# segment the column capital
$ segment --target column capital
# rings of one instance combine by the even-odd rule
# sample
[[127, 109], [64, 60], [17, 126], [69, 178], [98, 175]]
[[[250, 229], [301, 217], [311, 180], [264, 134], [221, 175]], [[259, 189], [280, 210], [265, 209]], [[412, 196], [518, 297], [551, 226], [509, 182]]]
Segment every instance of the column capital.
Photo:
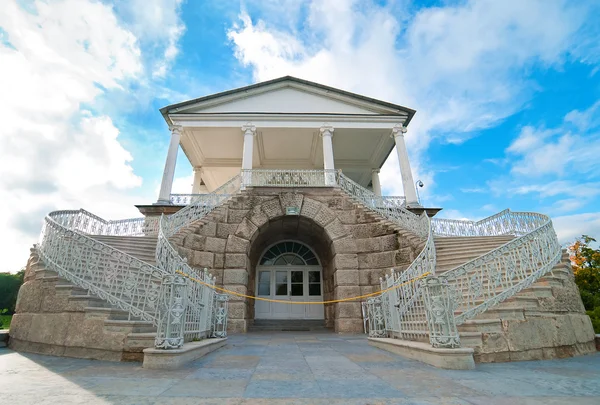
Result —
[[407, 132], [407, 128], [403, 126], [403, 124], [399, 123], [401, 124], [397, 124], [393, 127], [391, 136], [394, 138], [398, 136], [402, 136]]
[[380, 173], [380, 169], [374, 168], [370, 171], [373, 173], [378, 173], [376, 174]]
[[193, 167], [193, 171], [196, 172], [201, 173], [203, 168], [201, 167], [203, 166], [195, 166], [197, 167]]
[[320, 127], [320, 132], [321, 136], [333, 136], [334, 128], [330, 125], [326, 123]]
[[170, 132], [171, 130], [172, 135], [177, 134], [177, 135], [181, 135], [181, 133], [183, 130], [183, 126], [179, 125], [170, 125], [169, 128]]
[[246, 135], [250, 135], [255, 136], [256, 134], [256, 126], [250, 122], [247, 123], [241, 127], [241, 129], [245, 136]]

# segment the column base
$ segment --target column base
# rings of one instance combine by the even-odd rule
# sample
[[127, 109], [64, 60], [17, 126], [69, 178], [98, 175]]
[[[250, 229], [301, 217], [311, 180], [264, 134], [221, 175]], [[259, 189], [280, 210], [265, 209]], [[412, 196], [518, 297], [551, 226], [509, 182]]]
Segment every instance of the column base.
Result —
[[442, 208], [428, 208], [420, 206], [415, 206], [411, 207], [406, 207], [407, 210], [417, 215], [421, 215], [424, 212], [426, 212], [429, 218], [430, 217], [431, 218], [435, 216], [438, 212], [442, 210]]
[[174, 205], [170, 203], [166, 204], [162, 204], [158, 202], [150, 205], [134, 205], [145, 217], [152, 217], [159, 216], [163, 214], [168, 215], [172, 214], [185, 207], [181, 206]]

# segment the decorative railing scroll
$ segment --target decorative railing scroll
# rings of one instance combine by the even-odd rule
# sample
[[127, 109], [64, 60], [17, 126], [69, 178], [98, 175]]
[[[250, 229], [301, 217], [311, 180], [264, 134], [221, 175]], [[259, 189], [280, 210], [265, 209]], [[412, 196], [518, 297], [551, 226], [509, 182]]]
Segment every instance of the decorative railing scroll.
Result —
[[366, 322], [367, 328], [366, 332], [370, 335], [368, 336], [377, 338], [386, 337], [387, 332], [385, 322], [384, 308], [382, 304], [382, 296], [369, 297], [363, 304], [366, 310]]
[[242, 178], [242, 182], [243, 186], [262, 187], [335, 187], [337, 171], [333, 170], [309, 170], [287, 169], [253, 169], [251, 170], [242, 170], [241, 174]]
[[214, 293], [214, 308], [212, 312], [213, 316], [212, 321], [212, 330], [211, 337], [219, 338], [223, 338], [227, 336], [227, 320], [228, 308], [229, 294]]
[[107, 221], [81, 208], [80, 210], [54, 211], [52, 217], [54, 221], [68, 229], [91, 235], [126, 236], [156, 236], [158, 232], [158, 217], [144, 217], [129, 219]]
[[548, 221], [547, 217], [541, 214], [526, 212], [512, 212], [507, 209], [496, 214], [479, 221], [459, 220], [436, 218], [432, 219], [432, 223], [433, 231], [435, 236], [462, 236], [466, 237], [477, 236], [489, 236], [510, 235], [521, 236], [531, 232], [543, 225]]
[[[516, 235], [517, 237], [503, 245], [477, 258], [444, 273], [440, 279], [450, 287], [456, 311], [455, 324], [459, 325], [507, 299], [528, 287], [553, 268], [560, 260], [562, 251], [550, 219], [543, 215], [535, 213], [513, 212], [506, 210], [493, 217], [492, 221], [501, 221], [503, 226], [498, 228], [498, 234]], [[490, 221], [483, 220], [483, 226], [487, 227]], [[489, 237], [494, 234], [488, 230]], [[464, 236], [462, 230], [460, 236]]]
[[[97, 217], [82, 210], [77, 211], [56, 211], [49, 214], [45, 219], [37, 250], [40, 257], [47, 267], [73, 283], [88, 290], [102, 299], [140, 319], [158, 324], [160, 301], [160, 293], [165, 273], [156, 267], [135, 258], [110, 246], [89, 237], [83, 233], [91, 230]], [[108, 223], [102, 219], [99, 223]]]
[[184, 206], [192, 204], [203, 197], [206, 193], [204, 194], [171, 194], [170, 196], [170, 200], [171, 204], [178, 206]]

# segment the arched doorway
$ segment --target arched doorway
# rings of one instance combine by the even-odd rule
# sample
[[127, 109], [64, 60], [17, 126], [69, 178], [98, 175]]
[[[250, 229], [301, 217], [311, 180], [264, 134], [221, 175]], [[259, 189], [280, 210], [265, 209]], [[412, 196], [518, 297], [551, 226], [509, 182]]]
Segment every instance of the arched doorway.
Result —
[[[322, 267], [317, 256], [310, 247], [298, 241], [292, 240], [284, 240], [271, 245], [262, 253], [256, 269], [256, 283], [255, 290], [258, 297], [278, 300], [300, 302], [323, 302], [323, 286]], [[272, 302], [257, 300], [255, 304], [255, 319], [324, 319], [324, 309], [323, 304], [292, 304]]]

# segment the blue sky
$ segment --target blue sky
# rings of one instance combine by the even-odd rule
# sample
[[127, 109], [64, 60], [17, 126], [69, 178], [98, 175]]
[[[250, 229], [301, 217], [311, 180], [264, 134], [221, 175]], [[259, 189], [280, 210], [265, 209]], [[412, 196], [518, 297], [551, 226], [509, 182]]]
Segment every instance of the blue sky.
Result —
[[[600, 99], [600, 4], [596, 1], [528, 0], [524, 1], [316, 1], [214, 1], [136, 0], [121, 2], [82, 0], [30, 1], [5, 0], [0, 6], [0, 188], [4, 217], [1, 221], [2, 271], [14, 271], [25, 265], [29, 247], [37, 240], [43, 216], [50, 210], [83, 207], [107, 219], [138, 216], [134, 204], [152, 203], [156, 198], [170, 134], [158, 110], [165, 105], [289, 74], [417, 109], [406, 138], [415, 177], [426, 183], [420, 194], [425, 205], [443, 207], [442, 216], [480, 219], [506, 208], [551, 214], [561, 241], [566, 242], [584, 233], [600, 238]], [[392, 152], [380, 177], [385, 194], [401, 194], [396, 157]], [[191, 168], [183, 153], [179, 154], [174, 191], [187, 192], [191, 187]]]

